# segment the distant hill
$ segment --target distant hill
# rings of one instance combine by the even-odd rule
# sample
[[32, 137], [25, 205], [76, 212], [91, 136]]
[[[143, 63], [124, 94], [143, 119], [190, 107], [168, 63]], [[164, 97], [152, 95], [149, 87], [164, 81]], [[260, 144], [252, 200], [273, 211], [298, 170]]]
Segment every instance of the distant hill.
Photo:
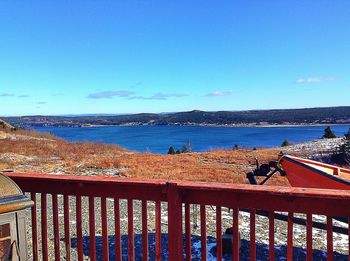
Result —
[[331, 107], [292, 109], [258, 110], [238, 111], [225, 111], [209, 112], [196, 110], [185, 112], [157, 114], [149, 113], [145, 113], [126, 115], [104, 116], [76, 116], [72, 117], [68, 116], [34, 116], [12, 117], [4, 117], [3, 119], [15, 126], [27, 127], [42, 126], [70, 126], [81, 127], [95, 125], [206, 125], [235, 126], [256, 125], [260, 126], [267, 125], [296, 125], [303, 124], [307, 125], [314, 124], [350, 124], [350, 106], [345, 106], [341, 107]]

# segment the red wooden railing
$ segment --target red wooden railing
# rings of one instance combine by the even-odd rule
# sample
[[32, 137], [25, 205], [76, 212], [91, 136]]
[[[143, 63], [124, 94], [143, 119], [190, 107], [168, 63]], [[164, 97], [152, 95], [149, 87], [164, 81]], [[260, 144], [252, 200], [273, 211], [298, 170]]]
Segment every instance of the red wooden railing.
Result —
[[[25, 174], [9, 173], [8, 175], [20, 186], [22, 190], [30, 194], [33, 201], [38, 203], [31, 211], [32, 249], [34, 260], [46, 260], [66, 258], [66, 260], [83, 260], [86, 247], [91, 260], [99, 259], [96, 252], [96, 220], [101, 220], [101, 229], [97, 232], [102, 234], [102, 257], [104, 261], [109, 259], [111, 223], [114, 227], [113, 235], [115, 242], [114, 247], [116, 260], [122, 260], [121, 233], [121, 223], [125, 214], [120, 211], [120, 199], [127, 200], [127, 222], [128, 246], [127, 252], [128, 260], [134, 260], [135, 256], [134, 225], [134, 214], [133, 201], [141, 201], [141, 215], [142, 259], [147, 261], [150, 255], [148, 243], [149, 226], [151, 222], [147, 219], [151, 213], [147, 208], [148, 202], [154, 202], [155, 216], [155, 260], [161, 260], [162, 256], [162, 217], [162, 206], [165, 202], [167, 206], [168, 260], [191, 260], [191, 205], [196, 204], [200, 205], [201, 260], [207, 260], [206, 206], [215, 206], [217, 250], [216, 256], [219, 261], [222, 257], [222, 207], [233, 209], [232, 222], [233, 238], [232, 242], [233, 260], [239, 260], [239, 210], [246, 209], [250, 210], [250, 260], [256, 260], [256, 250], [255, 233], [256, 221], [255, 216], [258, 211], [263, 210], [268, 213], [269, 235], [269, 255], [266, 259], [273, 260], [275, 256], [275, 233], [274, 226], [275, 211], [288, 212], [287, 260], [293, 260], [293, 213], [306, 213], [306, 256], [307, 260], [312, 260], [312, 215], [325, 215], [327, 219], [326, 231], [327, 249], [327, 260], [333, 260], [333, 216], [350, 217], [350, 191], [310, 189], [281, 187], [193, 182], [169, 182], [162, 180], [151, 180], [127, 179], [104, 177], [86, 177], [62, 175]], [[72, 230], [71, 225], [75, 222], [76, 227], [77, 255], [71, 259], [72, 251], [71, 244]], [[87, 199], [88, 209], [87, 214], [83, 215], [82, 203]], [[113, 218], [107, 213], [111, 200], [113, 204]], [[101, 213], [94, 212], [96, 203], [101, 204]], [[89, 246], [84, 246], [84, 235], [89, 236]], [[75, 199], [75, 210], [70, 204], [71, 199]], [[47, 226], [48, 220], [52, 220], [53, 228]], [[62, 209], [63, 217], [59, 216], [59, 209]], [[47, 211], [50, 203], [52, 210]], [[53, 244], [53, 251], [48, 247]], [[42, 194], [39, 198], [36, 193]]]

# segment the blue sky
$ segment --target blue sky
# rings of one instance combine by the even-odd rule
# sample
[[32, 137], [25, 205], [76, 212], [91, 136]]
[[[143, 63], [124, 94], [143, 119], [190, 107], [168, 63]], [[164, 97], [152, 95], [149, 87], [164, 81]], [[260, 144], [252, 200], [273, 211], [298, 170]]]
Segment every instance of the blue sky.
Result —
[[1, 115], [25, 115], [42, 114], [47, 115], [101, 113], [171, 112], [197, 109], [210, 111], [331, 106], [350, 105], [350, 1], [345, 0], [263, 1], [188, 1], [141, 0], [115, 1], [28, 1], [2, 0], [0, 5], [0, 89]]

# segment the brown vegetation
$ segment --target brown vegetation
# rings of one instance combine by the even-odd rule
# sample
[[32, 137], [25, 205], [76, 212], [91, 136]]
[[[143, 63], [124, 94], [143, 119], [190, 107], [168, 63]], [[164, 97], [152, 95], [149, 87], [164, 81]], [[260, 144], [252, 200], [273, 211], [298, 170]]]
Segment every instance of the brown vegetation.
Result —
[[[51, 173], [85, 175], [112, 175], [150, 179], [160, 179], [219, 182], [242, 183], [248, 183], [245, 174], [255, 168], [255, 157], [262, 162], [266, 162], [276, 159], [279, 149], [263, 149], [251, 150], [247, 149], [233, 150], [222, 150], [200, 153], [187, 153], [175, 155], [159, 155], [148, 153], [141, 153], [131, 152], [114, 145], [84, 142], [67, 142], [56, 138], [49, 134], [41, 134], [25, 131], [7, 132], [0, 141], [0, 169], [12, 169], [17, 172], [36, 173]], [[274, 177], [270, 184], [281, 185], [287, 185], [285, 178], [279, 177]]]

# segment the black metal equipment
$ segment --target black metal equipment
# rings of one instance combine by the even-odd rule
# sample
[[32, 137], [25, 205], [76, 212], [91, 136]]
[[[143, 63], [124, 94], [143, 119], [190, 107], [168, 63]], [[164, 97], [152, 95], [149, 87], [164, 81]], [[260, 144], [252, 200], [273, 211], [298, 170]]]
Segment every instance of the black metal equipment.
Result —
[[[258, 159], [256, 159], [256, 169], [253, 171], [246, 174], [246, 176], [248, 179], [250, 184], [255, 185], [263, 185], [275, 174], [279, 172], [281, 176], [285, 176], [286, 174], [283, 170], [279, 168], [277, 162], [273, 161], [270, 161], [269, 164], [264, 164], [260, 165]], [[265, 179], [261, 182], [259, 184], [255, 177], [265, 177]]]

